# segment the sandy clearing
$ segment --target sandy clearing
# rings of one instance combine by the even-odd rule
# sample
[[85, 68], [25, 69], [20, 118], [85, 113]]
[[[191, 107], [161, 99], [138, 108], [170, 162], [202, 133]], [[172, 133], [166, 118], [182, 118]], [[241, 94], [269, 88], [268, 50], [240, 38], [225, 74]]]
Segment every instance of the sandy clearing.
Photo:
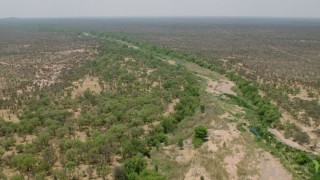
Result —
[[127, 62], [131, 61], [134, 62], [137, 60], [135, 60], [131, 57], [124, 57], [124, 61]]
[[99, 84], [99, 78], [95, 77], [87, 76], [85, 76], [84, 80], [80, 80], [76, 82], [73, 83], [73, 87], [74, 86], [72, 91], [71, 94], [72, 99], [76, 98], [79, 95], [83, 94], [84, 91], [89, 90], [97, 94], [99, 94], [102, 90], [102, 89]]
[[[184, 147], [183, 149], [179, 149], [175, 155], [175, 159], [178, 163], [185, 164], [186, 164], [192, 161], [195, 156], [196, 158], [196, 155], [197, 151], [195, 150], [193, 146], [192, 141], [191, 139], [188, 139], [184, 141]], [[178, 146], [174, 145], [170, 148], [175, 149], [177, 149], [177, 147]]]
[[[300, 90], [300, 92], [299, 93], [295, 95], [289, 94], [288, 95], [291, 99], [296, 98], [301, 98], [299, 99], [310, 101], [318, 99], [315, 97], [309, 97], [308, 92], [302, 85], [298, 85], [298, 87]], [[314, 92], [314, 93], [318, 94], [315, 92]]]
[[227, 123], [228, 129], [226, 130], [221, 130], [223, 129], [215, 130], [213, 132], [213, 138], [215, 139], [219, 139], [224, 142], [229, 142], [233, 140], [233, 139], [240, 138], [241, 136], [240, 132], [237, 129], [235, 124], [228, 123], [228, 125]]
[[231, 81], [227, 80], [218, 80], [220, 81], [213, 80], [206, 76], [198, 75], [198, 76], [207, 80], [207, 86], [205, 90], [207, 93], [214, 94], [222, 94], [224, 93], [236, 95], [236, 94], [232, 89], [235, 85], [235, 83]]
[[211, 136], [210, 134], [212, 134], [213, 131], [209, 130], [209, 135], [209, 140], [203, 144], [204, 149], [206, 149], [209, 151], [207, 152], [213, 153], [218, 151], [219, 149], [219, 148], [216, 142], [213, 140], [212, 135]]
[[185, 175], [184, 180], [194, 180], [198, 179], [200, 180], [201, 176], [203, 176], [205, 180], [211, 180], [210, 176], [204, 167], [201, 167], [203, 166], [193, 164], [189, 169], [187, 173]]
[[174, 109], [176, 105], [180, 100], [177, 98], [175, 99], [173, 99], [168, 105], [163, 115], [166, 117], [173, 113], [175, 110], [176, 109]]
[[[151, 86], [152, 88], [153, 86], [153, 88], [158, 86], [161, 84], [159, 82], [155, 81], [154, 81]], [[161, 87], [162, 86], [160, 86], [160, 87]]]
[[284, 168], [280, 162], [269, 153], [267, 152], [263, 152], [261, 155], [259, 166], [260, 176], [259, 180], [290, 180], [292, 179], [292, 175], [289, 174]]
[[226, 156], [224, 160], [225, 168], [229, 175], [229, 179], [234, 179], [234, 180], [238, 179], [238, 175], [237, 170], [238, 170], [237, 166], [240, 161], [244, 158], [245, 154], [245, 150], [244, 146], [240, 145], [235, 145], [232, 147], [232, 151], [233, 151], [231, 155]]
[[146, 135], [147, 134], [148, 134], [150, 130], [151, 130], [155, 127], [159, 125], [160, 125], [161, 122], [159, 121], [154, 121], [154, 122], [147, 124], [143, 125], [142, 127]]
[[217, 81], [209, 80], [207, 82], [207, 86], [205, 90], [207, 93], [214, 94], [219, 94], [219, 93], [216, 89], [217, 85], [218, 87], [218, 82]]
[[0, 117], [2, 117], [5, 121], [15, 123], [19, 123], [20, 121], [17, 116], [18, 115], [13, 114], [10, 110], [0, 110]]
[[75, 139], [80, 141], [85, 142], [87, 141], [87, 137], [86, 132], [79, 131], [75, 131], [75, 136], [74, 134]]
[[216, 90], [220, 92], [220, 93], [224, 93], [236, 95], [236, 94], [232, 89], [232, 87], [236, 86], [234, 85], [236, 84], [230, 81], [224, 81], [220, 83], [219, 83], [217, 87], [216, 86]]
[[176, 62], [172, 60], [168, 60], [168, 63], [171, 65], [176, 65]]
[[183, 149], [181, 149], [175, 144], [168, 146], [163, 147], [165, 154], [172, 158], [173, 159], [180, 164], [188, 164], [192, 162], [197, 155], [198, 152], [193, 146], [191, 138], [184, 140], [184, 142]]
[[151, 75], [151, 73], [152, 73], [157, 69], [147, 69], [147, 75]]

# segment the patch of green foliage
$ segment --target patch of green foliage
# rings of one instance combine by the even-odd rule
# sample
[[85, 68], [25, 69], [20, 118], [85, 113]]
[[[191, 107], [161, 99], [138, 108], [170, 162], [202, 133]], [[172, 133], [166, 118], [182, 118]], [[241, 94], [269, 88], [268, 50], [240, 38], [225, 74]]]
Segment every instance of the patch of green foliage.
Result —
[[206, 127], [202, 125], [199, 125], [194, 128], [194, 135], [192, 139], [192, 142], [195, 148], [197, 148], [201, 147], [204, 141], [206, 141], [206, 140], [208, 136], [208, 131]]

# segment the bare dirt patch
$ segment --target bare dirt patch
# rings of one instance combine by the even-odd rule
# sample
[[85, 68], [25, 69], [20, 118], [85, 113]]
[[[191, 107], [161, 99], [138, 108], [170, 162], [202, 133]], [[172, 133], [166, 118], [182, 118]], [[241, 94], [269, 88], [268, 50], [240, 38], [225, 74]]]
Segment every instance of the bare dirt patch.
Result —
[[85, 132], [80, 131], [76, 131], [74, 136], [76, 140], [83, 141], [81, 142], [86, 142], [87, 140], [87, 136]]
[[[151, 86], [152, 87], [156, 87], [160, 85], [161, 84], [159, 82], [155, 81], [154, 81]], [[160, 87], [161, 87], [162, 86], [160, 86]]]
[[159, 121], [154, 121], [154, 122], [147, 124], [143, 125], [142, 127], [145, 133], [148, 134], [150, 130], [151, 130], [158, 125], [160, 125], [161, 122]]
[[184, 144], [182, 149], [181, 149], [175, 144], [163, 147], [164, 153], [172, 159], [173, 159], [180, 164], [182, 164], [187, 165], [193, 161], [196, 156], [197, 152], [198, 153], [194, 146], [193, 146], [191, 138], [190, 138], [183, 141]]
[[292, 175], [289, 174], [284, 168], [280, 162], [269, 153], [267, 152], [263, 152], [261, 155], [259, 166], [260, 172], [260, 180], [275, 180], [273, 179], [282, 180], [288, 180], [292, 179]]
[[174, 111], [174, 109], [176, 105], [180, 100], [177, 98], [178, 99], [174, 99], [170, 102], [172, 103], [169, 103], [164, 113], [165, 118], [166, 117], [173, 113]]
[[86, 77], [82, 80], [80, 80], [78, 81], [73, 83], [73, 88], [71, 94], [72, 99], [76, 98], [79, 95], [83, 94], [84, 91], [88, 90], [94, 93], [99, 94], [102, 90], [102, 89], [99, 84], [99, 79], [97, 77], [85, 76]]
[[152, 73], [157, 69], [147, 69], [147, 75], [151, 75], [151, 73]]
[[[291, 99], [296, 98], [301, 98], [299, 99], [310, 101], [318, 99], [315, 97], [309, 97], [309, 93], [308, 92], [302, 85], [298, 85], [298, 87], [300, 90], [300, 92], [299, 93], [295, 95], [289, 94], [288, 95]], [[318, 93], [314, 92], [312, 92], [316, 94]]]
[[203, 176], [205, 180], [209, 180], [211, 179], [209, 174], [208, 173], [205, 168], [199, 165], [192, 165], [189, 169], [187, 173], [185, 175], [184, 180], [191, 180], [200, 179], [202, 175]]
[[237, 166], [240, 161], [244, 158], [245, 154], [244, 146], [238, 145], [236, 145], [232, 147], [232, 154], [225, 157], [224, 162], [226, 171], [228, 172], [230, 180], [231, 179], [238, 179], [238, 175], [237, 170], [238, 170]]
[[236, 95], [236, 93], [231, 89], [236, 85], [231, 81], [226, 80], [222, 80], [216, 81], [218, 80], [213, 80], [210, 78], [206, 76], [198, 75], [198, 76], [203, 78], [207, 80], [207, 86], [205, 90], [207, 93], [216, 94], [222, 94], [224, 93]]
[[225, 130], [223, 129], [214, 130], [213, 133], [214, 138], [217, 139], [221, 140], [223, 142], [230, 142], [235, 139], [240, 138], [241, 136], [240, 132], [238, 131], [235, 124], [228, 123], [228, 125], [227, 123], [228, 129]]
[[133, 62], [137, 61], [131, 57], [124, 57], [124, 61], [127, 62], [131, 61]]
[[218, 86], [216, 88], [217, 91], [221, 93], [224, 93], [236, 95], [236, 94], [232, 89], [233, 86], [234, 88], [235, 84], [233, 82], [225, 80], [225, 81], [222, 82], [218, 84]]
[[171, 65], [176, 65], [176, 62], [172, 60], [168, 60], [168, 63]]
[[15, 123], [19, 123], [20, 121], [17, 116], [18, 115], [16, 115], [9, 110], [0, 110], [0, 117], [2, 117], [5, 121]]

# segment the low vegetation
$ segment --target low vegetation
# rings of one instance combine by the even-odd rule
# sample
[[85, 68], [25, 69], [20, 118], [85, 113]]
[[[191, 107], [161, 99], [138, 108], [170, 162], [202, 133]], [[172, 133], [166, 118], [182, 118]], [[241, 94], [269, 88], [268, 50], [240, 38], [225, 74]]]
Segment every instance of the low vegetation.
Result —
[[[279, 141], [268, 129], [275, 128], [284, 131], [284, 136], [304, 145], [313, 141], [307, 132], [294, 122], [282, 123], [282, 108], [298, 119], [298, 123], [319, 125], [318, 100], [318, 92], [314, 91], [314, 80], [300, 83], [308, 85], [307, 96], [298, 94], [305, 89], [299, 89], [297, 84], [282, 85], [283, 80], [271, 80], [270, 74], [263, 77], [263, 83], [243, 69], [250, 66], [250, 62], [238, 68], [239, 62], [230, 58], [226, 62], [197, 53], [186, 53], [131, 38], [121, 33], [83, 32], [74, 33], [60, 31], [53, 35], [59, 39], [57, 44], [50, 40], [52, 49], [39, 49], [44, 53], [33, 56], [34, 46], [44, 43], [26, 44], [19, 48], [16, 41], [13, 46], [0, 52], [5, 60], [0, 62], [0, 68], [7, 71], [1, 71], [4, 78], [0, 80], [0, 141], [0, 177], [14, 179], [43, 179], [47, 178], [60, 179], [121, 179], [125, 180], [181, 178], [181, 172], [185, 173], [185, 177], [194, 178], [188, 175], [200, 172], [198, 179], [207, 179], [208, 175], [207, 171], [212, 171], [211, 176], [218, 179], [232, 178], [236, 175], [246, 177], [255, 173], [239, 166], [247, 163], [243, 142], [251, 143], [248, 151], [256, 152], [251, 148], [262, 149], [277, 157], [290, 173], [299, 179], [317, 179], [320, 175], [319, 169], [320, 157], [309, 152], [296, 149]], [[232, 81], [232, 89], [228, 93], [220, 91], [216, 94], [205, 93], [202, 83], [210, 78], [212, 82], [215, 77], [199, 75], [186, 66], [189, 62]], [[205, 167], [185, 163], [181, 158], [190, 159], [197, 154], [197, 161], [192, 163], [205, 164]], [[174, 160], [168, 160], [168, 151], [173, 149], [179, 156]], [[39, 27], [35, 32], [29, 29], [31, 35], [47, 32], [46, 27]], [[212, 114], [220, 114], [225, 121], [211, 121]], [[19, 59], [25, 55], [26, 59], [21, 61], [19, 66], [14, 66], [12, 60]], [[221, 112], [230, 105], [241, 110], [226, 112]], [[211, 153], [217, 158], [207, 163], [207, 155]], [[304, 73], [297, 73], [293, 78], [300, 81]], [[230, 164], [228, 160], [234, 159], [235, 155], [243, 157]], [[63, 39], [68, 39], [75, 43], [71, 45]], [[172, 167], [180, 167], [176, 172], [172, 172]], [[211, 169], [226, 166], [227, 172], [223, 169]], [[218, 144], [214, 138], [223, 139]], [[7, 43], [11, 40], [1, 36]], [[227, 166], [238, 166], [231, 170]], [[275, 51], [280, 51], [274, 47], [269, 47]], [[49, 30], [58, 31], [54, 27]], [[320, 133], [314, 130], [318, 137]], [[216, 131], [213, 127], [221, 128]], [[231, 142], [237, 146], [230, 146]], [[82, 43], [88, 43], [86, 47]]]

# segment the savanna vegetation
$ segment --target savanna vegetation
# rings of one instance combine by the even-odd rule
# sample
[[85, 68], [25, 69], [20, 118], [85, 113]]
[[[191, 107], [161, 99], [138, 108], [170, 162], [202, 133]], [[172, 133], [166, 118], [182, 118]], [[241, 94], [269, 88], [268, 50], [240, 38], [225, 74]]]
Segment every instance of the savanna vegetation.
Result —
[[[0, 22], [7, 25], [0, 28], [0, 70], [0, 165], [1, 179], [98, 179], [168, 179], [179, 176], [172, 171], [172, 167], [186, 168], [185, 164], [155, 157], [173, 145], [175, 150], [183, 153], [196, 151], [206, 155], [205, 149], [214, 138], [219, 138], [215, 133], [210, 122], [203, 121], [213, 114], [223, 114], [221, 106], [231, 105], [242, 109], [244, 113], [235, 113], [236, 120], [227, 120], [230, 124], [238, 120], [236, 129], [252, 147], [269, 152], [280, 160], [284, 167], [297, 179], [318, 179], [320, 158], [317, 154], [317, 141], [313, 134], [319, 139], [319, 93], [318, 64], [315, 48], [319, 45], [317, 40], [310, 40], [318, 34], [308, 24], [302, 29], [311, 32], [307, 35], [297, 28], [291, 32], [293, 36], [286, 36], [287, 43], [276, 38], [267, 41], [268, 37], [275, 34], [281, 36], [291, 28], [285, 25], [276, 31], [269, 21], [255, 26], [241, 21], [231, 26], [230, 21], [212, 23], [219, 26], [212, 29], [213, 25], [203, 26], [212, 20], [193, 22], [187, 21], [172, 28], [177, 20], [166, 20], [158, 31], [153, 28], [154, 24], [148, 20], [138, 28], [125, 19], [116, 23], [111, 20], [104, 24], [99, 20], [92, 20], [90, 26], [83, 21], [69, 24], [67, 20], [53, 20], [44, 24], [41, 20], [35, 20], [28, 24], [21, 22], [11, 24]], [[234, 83], [233, 93], [220, 93], [213, 98], [205, 92], [203, 76], [187, 67], [188, 63], [216, 73]], [[308, 149], [300, 150], [280, 141], [278, 137], [271, 133], [269, 129], [277, 129], [288, 138]], [[229, 141], [224, 141], [218, 152], [213, 152], [215, 156], [220, 156], [223, 152], [229, 152], [228, 145]], [[222, 171], [210, 176], [217, 178], [232, 178]], [[239, 162], [237, 174], [243, 177], [247, 175]], [[205, 179], [209, 176], [202, 169], [198, 179]], [[307, 53], [300, 51], [311, 44], [316, 44]], [[284, 112], [292, 115], [287, 122], [283, 120]], [[170, 29], [170, 34], [164, 34], [160, 29]], [[266, 25], [270, 29], [270, 34], [263, 31]], [[24, 26], [24, 31], [10, 31]], [[216, 166], [226, 166], [218, 162], [214, 161]], [[194, 29], [195, 24], [205, 28]], [[305, 67], [301, 68], [301, 62], [307, 62]], [[209, 119], [217, 124], [216, 119]], [[16, 33], [20, 37], [13, 38]], [[283, 68], [289, 64], [291, 68]], [[308, 132], [305, 127], [312, 128]]]

